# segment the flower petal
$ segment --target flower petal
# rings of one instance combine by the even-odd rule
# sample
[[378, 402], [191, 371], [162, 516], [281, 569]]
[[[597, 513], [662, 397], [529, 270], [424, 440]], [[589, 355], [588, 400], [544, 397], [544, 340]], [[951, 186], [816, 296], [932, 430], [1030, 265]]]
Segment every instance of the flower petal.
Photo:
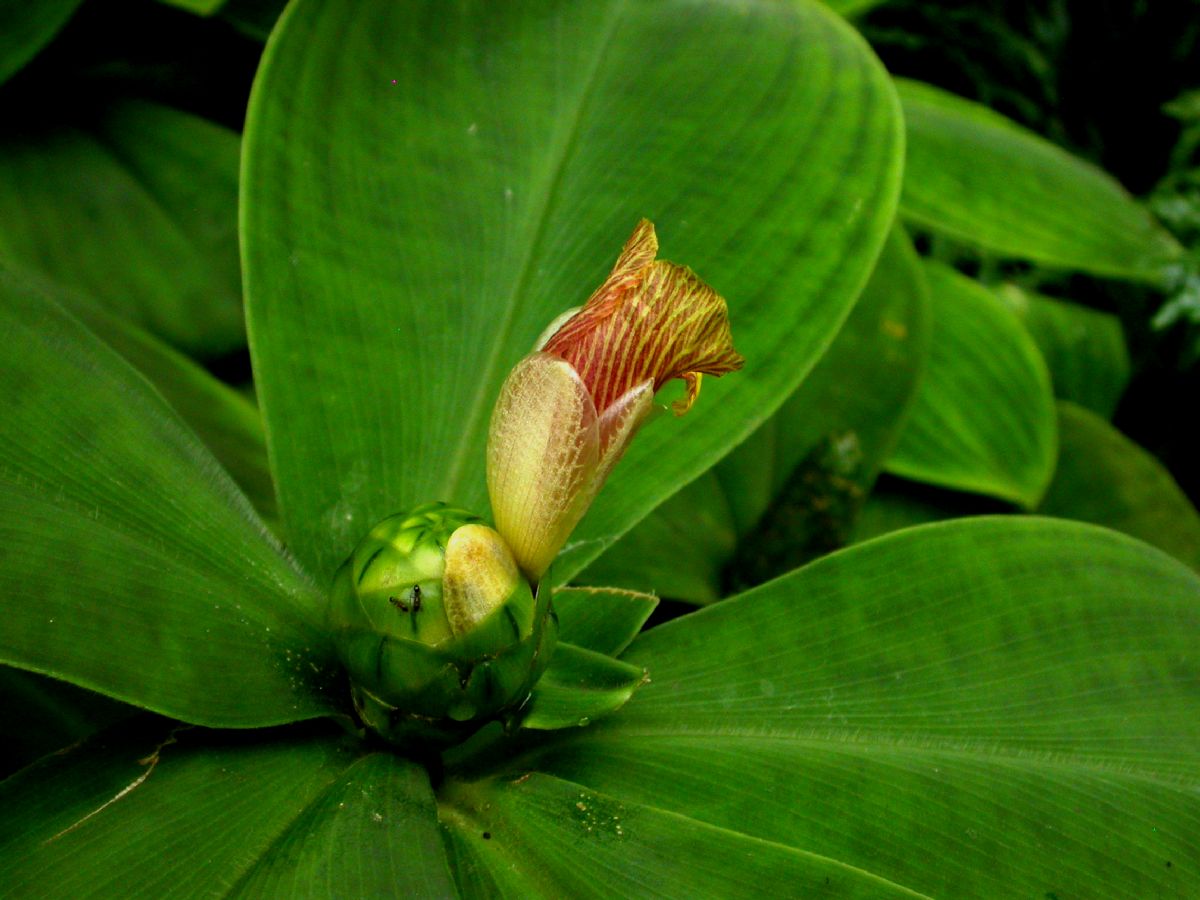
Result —
[[534, 581], [539, 580], [589, 505], [600, 452], [598, 416], [586, 387], [570, 364], [547, 353], [535, 352], [518, 363], [503, 385], [492, 416], [487, 449], [488, 488], [497, 529], [509, 545], [520, 568]]
[[465, 524], [455, 530], [445, 545], [442, 603], [447, 619], [455, 636], [465, 634], [505, 603], [520, 584], [517, 564], [507, 544], [494, 529], [479, 524]]
[[589, 504], [623, 454], [632, 438], [653, 410], [654, 385], [652, 381], [648, 380], [628, 391], [612, 404], [598, 420], [600, 457], [590, 490]]
[[587, 387], [600, 414], [628, 391], [646, 381], [652, 381], [655, 391], [671, 378], [685, 378], [688, 384], [688, 400], [675, 406], [677, 415], [687, 411], [699, 390], [699, 373], [718, 375], [740, 368], [744, 360], [733, 349], [725, 300], [687, 268], [665, 261], [653, 261], [658, 246], [652, 224], [642, 219], [624, 249], [609, 277], [576, 314], [566, 321], [541, 348], [572, 363]]

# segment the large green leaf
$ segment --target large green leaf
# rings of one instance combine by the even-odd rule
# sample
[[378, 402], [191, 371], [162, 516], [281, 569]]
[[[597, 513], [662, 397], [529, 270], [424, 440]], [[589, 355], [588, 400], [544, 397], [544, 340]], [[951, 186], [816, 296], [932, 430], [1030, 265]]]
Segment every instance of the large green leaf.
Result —
[[1059, 402], [1058, 409], [1060, 449], [1057, 471], [1039, 509], [1043, 514], [1095, 523], [1130, 534], [1158, 547], [1200, 570], [1200, 515], [1161, 462], [1096, 415], [1074, 404]]
[[1072, 303], [1027, 292], [1010, 283], [998, 287], [998, 294], [1020, 318], [1030, 333], [1046, 361], [1057, 397], [1082, 405], [1107, 418], [1112, 417], [1130, 376], [1130, 361], [1120, 320], [1114, 315], [1100, 312]]
[[17, 896], [114, 896], [129, 897], [262, 895], [285, 896], [374, 896], [407, 888], [424, 889], [422, 897], [452, 892], [438, 835], [428, 781], [420, 770], [388, 753], [366, 756], [335, 733], [295, 731], [231, 735], [151, 721], [42, 761], [0, 785], [0, 885]]
[[236, 134], [188, 114], [148, 103], [128, 102], [107, 109], [94, 120], [74, 126], [16, 117], [6, 121], [0, 148], [0, 259], [42, 274], [67, 287], [79, 290], [187, 351], [209, 354], [225, 352], [244, 344], [239, 267], [236, 243], [236, 210], [239, 141]]
[[4, 82], [27, 63], [58, 31], [69, 19], [82, 0], [38, 0], [34, 3], [27, 0], [0, 0], [0, 83]]
[[203, 368], [128, 320], [108, 312], [94, 302], [76, 292], [64, 290], [42, 278], [10, 270], [7, 264], [0, 260], [0, 301], [14, 290], [30, 295], [39, 294], [68, 308], [111, 347], [116, 350], [151, 382], [201, 439], [247, 495], [256, 509], [268, 520], [275, 517], [274, 487], [269, 469], [261, 419], [255, 406], [242, 394], [216, 379]]
[[8, 401], [0, 425], [0, 595], [3, 599], [4, 627], [0, 632], [0, 661], [52, 675], [142, 706], [199, 723], [245, 726], [289, 721], [327, 713], [332, 703], [321, 691], [332, 655], [323, 631], [322, 596], [288, 560], [228, 475], [148, 382], [67, 313], [40, 295], [9, 291], [0, 307], [0, 331], [7, 349], [0, 359], [0, 384]]
[[1112, 177], [983, 106], [921, 83], [896, 79], [906, 121], [907, 155], [901, 210], [909, 220], [1003, 254], [1099, 274], [1159, 282], [1183, 249]]
[[891, 473], [938, 486], [987, 494], [1028, 507], [1036, 506], [1053, 473], [1056, 449], [1053, 397], [1048, 371], [1039, 351], [1014, 314], [988, 289], [940, 264], [928, 263], [925, 268], [932, 304], [932, 342], [927, 369], [911, 415], [886, 468]]
[[835, 860], [927, 895], [950, 897], [1177, 897], [1200, 895], [1200, 659], [1194, 651], [1200, 622], [1200, 577], [1176, 561], [1143, 543], [1093, 526], [1029, 517], [999, 517], [958, 521], [913, 529], [850, 548], [743, 595], [648, 631], [633, 643], [624, 659], [649, 668], [651, 679], [618, 715], [510, 762], [511, 779], [533, 769], [570, 780], [621, 804], [648, 806]]
[[274, 486], [269, 466], [262, 420], [255, 405], [246, 396], [213, 377], [209, 372], [139, 327], [104, 310], [93, 308], [76, 310], [78, 317], [144, 375], [197, 434], [248, 497], [257, 511], [270, 523], [276, 516]]
[[417, 765], [385, 750], [370, 754], [347, 769], [325, 793], [315, 799], [269, 847], [230, 895], [249, 898], [274, 897], [286, 898], [451, 897], [455, 894], [437, 824], [434, 798], [427, 773]]
[[515, 780], [500, 779], [471, 784], [450, 784], [440, 808], [452, 869], [463, 897], [494, 898], [626, 897], [703, 898], [770, 896], [861, 898], [918, 896], [872, 875], [824, 857], [739, 834], [660, 809], [631, 802], [623, 802], [569, 782], [541, 775]]
[[[714, 471], [709, 471], [684, 487], [657, 508], [576, 577], [582, 584], [620, 587], [698, 603], [715, 602], [721, 598], [726, 566], [736, 553], [738, 536], [729, 497]], [[770, 421], [747, 441], [754, 446], [769, 446], [767, 439], [774, 430]]]
[[928, 350], [927, 299], [920, 265], [903, 231], [897, 230], [891, 236], [861, 297], [829, 350], [780, 410], [713, 470], [688, 485], [643, 520], [579, 577], [586, 583], [619, 585], [700, 603], [720, 600], [731, 563], [735, 580], [756, 583], [790, 569], [814, 555], [840, 545], [848, 536], [849, 523], [894, 445], [911, 402]]
[[269, 42], [248, 113], [243, 185], [243, 246], [252, 348], [282, 513], [292, 549], [320, 575], [327, 576], [375, 520], [428, 498], [484, 507], [483, 451], [490, 410], [502, 379], [557, 314], [583, 301], [604, 275], [640, 215], [656, 221], [665, 257], [691, 266], [728, 298], [736, 344], [749, 359], [745, 372], [708, 383], [697, 409], [681, 421], [658, 420], [644, 430], [581, 527], [557, 574], [566, 579], [642, 516], [749, 434], [789, 394], [831, 340], [862, 285], [893, 214], [899, 177], [900, 121], [890, 82], [858, 36], [834, 14], [814, 3], [553, 2], [548, 4], [340, 3], [304, 0], [289, 7]]

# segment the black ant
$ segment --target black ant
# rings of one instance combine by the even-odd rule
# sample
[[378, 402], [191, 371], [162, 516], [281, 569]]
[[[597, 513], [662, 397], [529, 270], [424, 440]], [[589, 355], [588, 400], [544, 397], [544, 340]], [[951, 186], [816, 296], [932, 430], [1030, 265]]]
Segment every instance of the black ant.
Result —
[[421, 603], [422, 595], [419, 585], [413, 585], [409, 593], [409, 602], [406, 602], [398, 597], [394, 596], [389, 596], [389, 602], [403, 613], [409, 613], [410, 611], [415, 614], [421, 610]]

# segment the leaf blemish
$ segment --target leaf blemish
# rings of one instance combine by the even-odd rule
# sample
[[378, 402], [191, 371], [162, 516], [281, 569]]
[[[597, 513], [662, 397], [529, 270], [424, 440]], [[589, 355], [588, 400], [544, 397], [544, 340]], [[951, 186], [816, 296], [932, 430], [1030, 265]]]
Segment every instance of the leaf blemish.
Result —
[[53, 842], [77, 829], [88, 821], [131, 793], [147, 780], [159, 763], [162, 750], [169, 745], [176, 743], [178, 734], [195, 726], [182, 725], [173, 729], [163, 741], [156, 746], [150, 754], [137, 760], [138, 765], [145, 767], [145, 771], [110, 799], [98, 807], [43, 842], [43, 847]]

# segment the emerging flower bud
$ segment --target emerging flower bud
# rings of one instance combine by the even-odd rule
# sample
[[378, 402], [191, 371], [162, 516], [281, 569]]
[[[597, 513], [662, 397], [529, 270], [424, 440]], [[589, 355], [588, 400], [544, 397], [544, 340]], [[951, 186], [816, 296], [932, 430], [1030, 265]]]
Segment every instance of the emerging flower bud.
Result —
[[658, 246], [652, 223], [642, 219], [625, 246], [610, 275], [581, 308], [554, 321], [535, 351], [517, 364], [502, 387], [490, 424], [487, 465], [488, 486], [497, 529], [506, 540], [523, 572], [534, 582], [539, 581], [596, 495], [603, 482], [653, 408], [653, 395], [668, 381], [678, 377], [686, 381], [687, 396], [673, 405], [677, 416], [687, 412], [699, 393], [702, 374], [720, 375], [740, 368], [744, 360], [733, 350], [725, 301], [688, 269], [656, 258]]
[[487, 722], [517, 712], [548, 663], [558, 633], [547, 590], [535, 591], [519, 570], [502, 536], [466, 511], [435, 502], [383, 520], [363, 540], [335, 575], [328, 618], [339, 655], [350, 676], [355, 707], [365, 724], [393, 743], [426, 748], [444, 746], [460, 740]]

